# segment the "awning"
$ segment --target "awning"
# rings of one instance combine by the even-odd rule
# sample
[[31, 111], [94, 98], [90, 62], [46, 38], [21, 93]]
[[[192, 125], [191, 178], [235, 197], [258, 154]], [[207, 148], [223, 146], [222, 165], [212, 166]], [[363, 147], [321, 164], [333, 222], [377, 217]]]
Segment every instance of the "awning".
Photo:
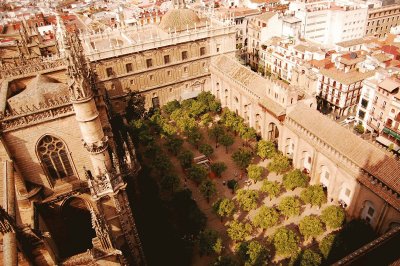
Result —
[[390, 129], [385, 127], [383, 130], [383, 132], [387, 134], [392, 136], [397, 139], [400, 140], [400, 134], [399, 134], [396, 132]]
[[184, 100], [197, 97], [198, 95], [201, 91], [200, 90], [196, 90], [194, 91], [184, 91], [181, 95], [181, 100]]
[[376, 138], [376, 141], [382, 144], [387, 147], [390, 147], [388, 146], [393, 145], [393, 150], [396, 151], [400, 150], [400, 147], [398, 146], [397, 145], [386, 138], [382, 136], [380, 136]]

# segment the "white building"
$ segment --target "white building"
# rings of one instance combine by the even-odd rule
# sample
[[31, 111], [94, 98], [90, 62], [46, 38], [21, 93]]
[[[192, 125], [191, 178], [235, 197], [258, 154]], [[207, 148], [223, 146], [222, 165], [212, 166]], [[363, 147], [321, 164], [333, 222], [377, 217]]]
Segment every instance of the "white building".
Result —
[[365, 35], [365, 31], [368, 14], [368, 8], [356, 4], [346, 5], [340, 5], [336, 3], [328, 1], [314, 2], [308, 3], [300, 1], [290, 3], [289, 11], [302, 21], [301, 33], [301, 37], [329, 46], [332, 46], [337, 43], [354, 39], [361, 38]]
[[292, 80], [292, 73], [294, 69], [298, 67], [298, 65], [306, 61], [313, 60], [321, 60], [325, 58], [325, 52], [318, 48], [308, 43], [301, 43], [295, 44], [295, 40], [290, 38], [283, 39], [281, 38], [275, 38], [270, 41], [262, 45], [261, 58], [264, 65], [266, 71], [276, 75], [286, 81], [291, 82]]
[[259, 15], [250, 18], [248, 23], [247, 36], [247, 45], [246, 49], [247, 53], [247, 61], [253, 69], [257, 69], [260, 55], [261, 44], [269, 40], [273, 37], [280, 37], [282, 33], [282, 21], [278, 13], [270, 12], [266, 12]]

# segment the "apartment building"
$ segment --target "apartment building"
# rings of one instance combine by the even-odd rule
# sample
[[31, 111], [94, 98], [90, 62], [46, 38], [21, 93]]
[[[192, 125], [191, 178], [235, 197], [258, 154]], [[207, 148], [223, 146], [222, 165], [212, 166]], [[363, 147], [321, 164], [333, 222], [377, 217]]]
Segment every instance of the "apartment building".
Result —
[[365, 35], [365, 31], [368, 8], [354, 3], [350, 5], [340, 5], [337, 3], [329, 1], [311, 2], [300, 1], [290, 2], [289, 10], [302, 21], [301, 37], [308, 39], [321, 44], [333, 46], [335, 43], [361, 38]]
[[339, 115], [346, 115], [355, 111], [361, 95], [362, 81], [367, 78], [373, 76], [374, 71], [360, 72], [356, 67], [357, 64], [365, 60], [365, 56], [360, 53], [351, 52], [351, 53], [339, 56], [333, 56], [332, 61], [333, 64], [326, 65], [325, 68], [320, 69], [319, 75], [318, 92], [318, 98], [323, 101], [326, 101], [335, 113]]
[[389, 33], [391, 28], [400, 25], [400, 7], [399, 3], [394, 5], [391, 5], [378, 8], [375, 8], [368, 10], [368, 17], [366, 29], [366, 35], [371, 35], [379, 37], [384, 37], [388, 33]]
[[374, 76], [369, 78], [364, 81], [362, 90], [361, 99], [357, 109], [357, 117], [359, 122], [362, 123], [366, 130], [375, 133], [379, 135], [376, 140], [386, 146], [391, 148], [396, 151], [400, 150], [400, 94], [399, 90], [400, 86], [400, 80], [395, 77], [392, 73], [385, 72], [384, 74], [378, 73]]
[[272, 12], [267, 12], [250, 18], [248, 22], [247, 35], [247, 43], [245, 40], [247, 58], [246, 59], [246, 63], [250, 65], [253, 70], [257, 70], [259, 62], [261, 44], [275, 36], [280, 36], [282, 31], [282, 20], [279, 19], [279, 14]]
[[308, 43], [303, 43], [296, 45], [295, 44], [293, 39], [274, 38], [274, 39], [262, 46], [261, 59], [267, 73], [275, 74], [282, 79], [288, 82], [292, 82], [292, 71], [302, 62], [315, 59], [319, 60], [325, 58], [325, 53], [319, 48]]

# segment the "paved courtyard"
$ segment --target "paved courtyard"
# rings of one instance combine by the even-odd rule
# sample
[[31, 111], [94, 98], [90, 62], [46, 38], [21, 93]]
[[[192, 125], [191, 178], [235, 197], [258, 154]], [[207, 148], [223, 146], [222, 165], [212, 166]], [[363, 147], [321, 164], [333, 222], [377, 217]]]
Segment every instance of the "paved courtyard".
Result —
[[[228, 236], [226, 231], [228, 222], [234, 219], [233, 218], [227, 219], [226, 217], [223, 221], [212, 211], [212, 204], [219, 198], [234, 198], [235, 196], [225, 184], [229, 179], [236, 179], [239, 185], [237, 189], [244, 188], [259, 190], [262, 185], [262, 180], [255, 183], [246, 176], [236, 165], [231, 157], [232, 153], [244, 145], [243, 140], [239, 137], [235, 137], [235, 141], [233, 145], [228, 148], [228, 153], [226, 153], [225, 147], [221, 145], [215, 149], [215, 141], [210, 139], [206, 129], [202, 129], [203, 139], [202, 143], [207, 143], [214, 147], [214, 152], [210, 157], [211, 162], [223, 162], [227, 165], [227, 170], [223, 172], [222, 177], [213, 179], [217, 189], [216, 195], [208, 203], [201, 193], [199, 187], [193, 182], [185, 178], [183, 170], [177, 158], [171, 154], [169, 154], [172, 162], [180, 177], [182, 186], [188, 188], [192, 191], [194, 199], [207, 218], [207, 228], [212, 229], [217, 231], [222, 239], [224, 244], [223, 254], [227, 254], [234, 253], [234, 243]], [[302, 218], [309, 215], [320, 215], [322, 209], [328, 204], [324, 204], [321, 208], [308, 205], [303, 205], [301, 215], [287, 219], [281, 218], [281, 222], [276, 226], [272, 227], [267, 230], [255, 229], [251, 238], [261, 240], [265, 239], [269, 236], [278, 228], [282, 226], [289, 226], [297, 229], [296, 224], [298, 225]], [[260, 193], [260, 199], [258, 204], [258, 208], [264, 205], [271, 207], [278, 205], [281, 199], [286, 196], [300, 196], [301, 188], [296, 188], [295, 190], [282, 193], [280, 196], [271, 200], [262, 193]], [[197, 266], [208, 265], [215, 259], [211, 256], [200, 256], [199, 252], [195, 252], [195, 256], [192, 263]], [[243, 221], [249, 221], [256, 213], [258, 209], [254, 209], [249, 212], [244, 212], [237, 208], [234, 218]], [[278, 175], [274, 173], [270, 173], [265, 169], [263, 176], [269, 180], [282, 182], [282, 175]], [[190, 150], [194, 153], [194, 158], [202, 154], [193, 146], [185, 141], [182, 148]], [[263, 161], [255, 154], [252, 163], [266, 167], [269, 161], [267, 160]], [[317, 239], [321, 239], [332, 231], [327, 230]], [[304, 247], [308, 246], [313, 244], [312, 243], [303, 243]]]

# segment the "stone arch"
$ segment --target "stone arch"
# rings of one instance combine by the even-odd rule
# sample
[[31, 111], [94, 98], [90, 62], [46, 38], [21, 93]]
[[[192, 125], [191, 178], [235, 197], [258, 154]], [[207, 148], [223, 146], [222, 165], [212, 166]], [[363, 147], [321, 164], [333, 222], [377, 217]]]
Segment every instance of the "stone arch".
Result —
[[255, 127], [257, 134], [260, 134], [262, 132], [261, 127], [261, 115], [258, 113], [256, 113], [255, 118]]
[[59, 232], [64, 243], [59, 244], [60, 256], [64, 258], [84, 252], [93, 248], [93, 238], [96, 238], [96, 232], [93, 227], [94, 211], [89, 202], [82, 197], [72, 196], [67, 199], [62, 203], [60, 213], [64, 223], [63, 232]]
[[268, 124], [268, 126], [267, 139], [274, 142], [277, 142], [279, 137], [279, 130], [276, 124], [272, 122]]
[[331, 173], [330, 169], [325, 165], [321, 165], [319, 169], [320, 169], [319, 174], [319, 180], [322, 185], [324, 188], [328, 188], [330, 183]]
[[365, 220], [369, 223], [372, 224], [376, 215], [376, 208], [373, 203], [369, 200], [365, 200], [362, 206], [360, 217]]
[[36, 144], [36, 149], [35, 149], [37, 157], [50, 184], [52, 187], [58, 181], [62, 181], [67, 178], [76, 177], [76, 170], [73, 163], [69, 150], [66, 144], [62, 139], [57, 136], [53, 134], [46, 134], [39, 138]]
[[229, 93], [228, 89], [225, 89], [224, 94], [224, 102], [225, 106], [228, 106], [229, 94]]
[[289, 157], [289, 158], [293, 158], [294, 150], [294, 143], [293, 139], [289, 138], [286, 138], [285, 143], [285, 147], [284, 149], [285, 155]]
[[352, 192], [347, 183], [343, 182], [342, 181], [338, 187], [338, 201], [341, 206], [345, 208], [350, 205], [351, 194]]
[[312, 153], [311, 153], [308, 151], [303, 151], [301, 154], [301, 166], [304, 170], [305, 172], [309, 173], [311, 172], [312, 164]]

